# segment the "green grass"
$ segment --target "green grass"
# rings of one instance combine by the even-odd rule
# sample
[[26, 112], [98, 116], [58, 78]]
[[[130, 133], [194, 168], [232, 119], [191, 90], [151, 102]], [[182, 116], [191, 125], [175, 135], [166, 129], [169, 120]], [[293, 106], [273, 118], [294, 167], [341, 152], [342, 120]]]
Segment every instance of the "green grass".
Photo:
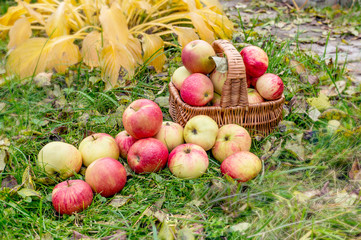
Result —
[[[0, 102], [5, 104], [5, 109], [0, 110], [0, 138], [8, 138], [11, 143], [9, 149], [10, 159], [4, 172], [0, 173], [0, 181], [12, 176], [21, 184], [24, 170], [30, 165], [32, 178], [41, 197], [23, 197], [5, 190], [0, 190], [0, 239], [22, 239], [45, 238], [63, 239], [72, 237], [74, 231], [98, 239], [112, 235], [119, 231], [126, 232], [128, 239], [164, 239], [160, 221], [166, 216], [168, 225], [179, 233], [182, 228], [190, 228], [196, 238], [211, 239], [350, 239], [359, 237], [361, 233], [359, 199], [359, 183], [349, 178], [348, 174], [354, 161], [361, 157], [360, 126], [361, 114], [359, 108], [361, 100], [359, 96], [352, 96], [343, 101], [343, 97], [337, 96], [331, 99], [333, 107], [348, 113], [340, 122], [343, 128], [336, 132], [327, 130], [328, 121], [323, 119], [315, 122], [306, 114], [292, 111], [285, 115], [284, 120], [294, 122], [295, 126], [285, 130], [277, 130], [266, 138], [253, 140], [251, 151], [261, 157], [270, 152], [265, 148], [269, 143], [273, 149], [282, 146], [265, 160], [263, 170], [257, 178], [247, 183], [237, 184], [221, 175], [218, 162], [209, 153], [210, 165], [206, 174], [195, 180], [181, 180], [174, 177], [167, 168], [158, 173], [139, 175], [130, 172], [125, 188], [114, 198], [104, 198], [96, 194], [92, 205], [84, 211], [71, 216], [56, 214], [51, 203], [51, 194], [54, 184], [48, 184], [43, 179], [48, 176], [34, 163], [39, 151], [47, 142], [61, 140], [77, 146], [84, 137], [91, 132], [106, 132], [113, 136], [122, 130], [121, 113], [125, 106], [137, 98], [153, 98], [168, 95], [167, 90], [160, 92], [170, 79], [157, 75], [145, 66], [138, 69], [138, 73], [129, 86], [104, 92], [104, 84], [100, 82], [94, 84], [92, 80], [100, 74], [96, 71], [91, 72], [81, 66], [70, 70], [70, 74], [53, 76], [50, 86], [38, 87], [31, 79], [24, 81], [14, 79], [5, 83], [0, 89]], [[243, 34], [240, 39], [245, 43], [235, 44], [240, 51], [242, 44], [254, 44], [263, 47], [270, 57], [269, 72], [279, 74], [287, 86], [285, 93], [287, 106], [294, 96], [302, 95], [306, 98], [317, 96], [321, 85], [330, 85], [347, 75], [343, 67], [336, 64], [328, 65], [323, 56], [314, 56], [297, 48], [297, 39], [280, 41], [270, 36], [253, 35], [246, 39]], [[325, 77], [316, 85], [300, 82], [298, 74], [288, 66], [291, 59], [300, 62], [313, 74], [324, 73]], [[298, 134], [304, 134], [300, 144], [307, 153], [303, 162], [285, 148], [286, 143], [296, 141]], [[173, 48], [166, 53], [170, 59], [168, 73], [172, 73], [179, 64], [180, 50]], [[120, 196], [128, 196], [129, 200], [118, 208], [109, 204]], [[235, 225], [246, 222], [247, 229], [236, 231]], [[171, 120], [167, 109], [163, 108], [164, 120]], [[71, 179], [85, 179], [81, 173]], [[125, 160], [119, 160], [126, 165]]]

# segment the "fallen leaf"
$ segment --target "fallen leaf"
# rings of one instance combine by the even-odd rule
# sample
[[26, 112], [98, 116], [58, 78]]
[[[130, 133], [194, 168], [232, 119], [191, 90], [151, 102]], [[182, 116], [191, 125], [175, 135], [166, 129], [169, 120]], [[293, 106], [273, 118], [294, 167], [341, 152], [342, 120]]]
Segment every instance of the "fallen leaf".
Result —
[[304, 161], [305, 159], [305, 150], [304, 146], [293, 140], [289, 140], [291, 141], [287, 141], [285, 146], [284, 148], [295, 157], [301, 161]]
[[329, 101], [329, 99], [324, 93], [320, 92], [318, 96], [318, 97], [309, 98], [308, 97], [307, 102], [310, 106], [314, 107], [320, 111], [322, 111], [326, 109], [331, 107], [331, 105]]
[[25, 189], [26, 188], [30, 189], [35, 190], [35, 185], [32, 179], [31, 174], [31, 170], [30, 166], [27, 166], [23, 173], [22, 178], [22, 185]]
[[0, 113], [4, 111], [5, 111], [6, 107], [6, 103], [2, 102], [0, 102]]
[[21, 189], [17, 192], [20, 196], [24, 198], [31, 197], [37, 197], [41, 198], [41, 194], [37, 191], [36, 191], [33, 189], [27, 188], [23, 188]]
[[133, 196], [134, 195], [124, 196], [120, 195], [116, 195], [111, 201], [109, 204], [111, 206], [117, 208], [121, 207], [128, 203]]
[[319, 116], [320, 119], [333, 120], [340, 120], [347, 117], [347, 114], [343, 111], [335, 108], [331, 108], [326, 110]]
[[18, 185], [18, 183], [15, 177], [11, 175], [9, 175], [3, 179], [1, 183], [1, 188], [7, 188], [11, 189]]
[[195, 240], [195, 238], [192, 231], [189, 228], [185, 227], [180, 230], [179, 230], [177, 235], [177, 239], [184, 240]]
[[327, 129], [327, 130], [333, 133], [334, 132], [340, 127], [341, 123], [339, 121], [335, 120], [331, 120], [328, 122]]
[[101, 240], [125, 240], [127, 239], [127, 235], [125, 231], [119, 230], [117, 230], [115, 234], [109, 236], [103, 237], [102, 236]]
[[51, 86], [51, 80], [53, 73], [50, 73], [42, 72], [38, 74], [34, 77], [34, 82], [37, 87], [41, 88], [49, 86]]
[[319, 117], [321, 116], [321, 112], [316, 108], [314, 107], [312, 107], [308, 109], [308, 113], [307, 114], [314, 122], [318, 121]]
[[306, 112], [307, 106], [307, 102], [305, 97], [301, 95], [296, 95], [290, 100], [289, 105], [291, 107], [292, 113], [294, 113], [305, 114]]
[[288, 121], [285, 120], [281, 121], [278, 125], [278, 127], [280, 132], [289, 133], [294, 131], [297, 130], [295, 122], [291, 121]]
[[346, 81], [344, 80], [340, 80], [342, 81], [337, 81], [335, 84], [320, 90], [320, 93], [322, 93], [327, 96], [330, 97], [338, 96], [340, 92], [340, 94], [345, 90], [346, 86]]
[[296, 191], [295, 190], [293, 194], [297, 201], [302, 202], [306, 202], [311, 199], [315, 197], [319, 196], [320, 192], [319, 190], [311, 190], [303, 192]]
[[294, 60], [290, 60], [290, 63], [289, 64], [292, 72], [297, 73], [299, 75], [300, 75], [305, 72], [305, 68], [303, 64], [299, 62]]
[[76, 231], [73, 231], [73, 235], [71, 239], [71, 240], [86, 239], [90, 239], [90, 237], [80, 233]]
[[171, 228], [168, 224], [167, 220], [163, 220], [161, 228], [158, 234], [158, 239], [161, 240], [173, 240], [175, 235], [174, 229]]
[[244, 233], [251, 225], [251, 224], [246, 222], [242, 222], [240, 223], [239, 223], [230, 227], [230, 232], [235, 232]]
[[7, 162], [9, 158], [9, 154], [7, 150], [5, 149], [0, 149], [0, 172], [1, 174], [4, 170], [6, 166]]
[[360, 172], [361, 168], [358, 160], [355, 160], [352, 165], [351, 169], [348, 174], [350, 178], [350, 179], [355, 180], [361, 180], [361, 174]]
[[216, 65], [216, 68], [217, 72], [226, 73], [228, 70], [228, 66], [227, 59], [224, 57], [212, 56], [213, 59]]
[[158, 97], [154, 100], [156, 104], [157, 103], [160, 107], [166, 108], [169, 108], [169, 96], [160, 96], [162, 97]]

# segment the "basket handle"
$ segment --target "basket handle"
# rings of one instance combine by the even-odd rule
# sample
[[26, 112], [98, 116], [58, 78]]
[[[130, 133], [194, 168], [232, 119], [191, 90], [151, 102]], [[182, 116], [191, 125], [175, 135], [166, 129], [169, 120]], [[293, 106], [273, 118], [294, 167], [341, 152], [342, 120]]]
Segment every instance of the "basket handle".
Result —
[[248, 100], [247, 83], [245, 67], [243, 61], [242, 57], [240, 54], [230, 41], [226, 40], [216, 40], [211, 44], [218, 56], [222, 56], [226, 55], [227, 60], [228, 68], [227, 78], [222, 89], [221, 100], [221, 107], [245, 106], [249, 106]]

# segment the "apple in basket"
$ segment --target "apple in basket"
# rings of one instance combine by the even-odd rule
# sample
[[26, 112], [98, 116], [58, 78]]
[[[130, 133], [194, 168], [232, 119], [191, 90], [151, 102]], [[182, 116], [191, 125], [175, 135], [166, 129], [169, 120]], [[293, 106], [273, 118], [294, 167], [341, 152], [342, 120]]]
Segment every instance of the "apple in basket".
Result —
[[222, 89], [227, 78], [227, 72], [225, 72], [217, 71], [216, 69], [210, 74], [210, 78], [214, 86], [214, 91], [219, 94], [221, 95], [222, 93]]
[[262, 163], [260, 159], [254, 154], [250, 152], [246, 151], [242, 151], [233, 154], [226, 158], [222, 163], [220, 168], [223, 175], [227, 175], [239, 182], [246, 182], [254, 178], [258, 175], [262, 168]]
[[212, 46], [207, 42], [203, 40], [194, 40], [185, 45], [182, 51], [181, 56], [183, 64], [188, 71], [192, 73], [199, 73], [208, 74], [212, 72], [215, 67], [215, 63], [212, 57], [216, 55], [216, 54]]
[[182, 85], [184, 81], [191, 73], [183, 66], [182, 66], [178, 68], [174, 71], [174, 72], [171, 78], [171, 80], [175, 87], [179, 90], [180, 90]]
[[115, 140], [118, 145], [121, 158], [126, 159], [127, 159], [127, 155], [130, 148], [138, 139], [137, 139], [130, 135], [129, 135], [125, 130], [120, 132], [116, 135]]
[[248, 93], [248, 100], [249, 104], [259, 103], [264, 102], [264, 100], [261, 95], [256, 91], [258, 90], [251, 88], [249, 88], [247, 89]]
[[271, 73], [267, 73], [258, 78], [256, 85], [256, 89], [261, 96], [265, 99], [270, 100], [276, 100], [282, 97], [282, 96], [284, 89], [284, 85], [282, 79], [277, 75]]
[[213, 85], [211, 81], [206, 75], [199, 73], [194, 73], [185, 79], [182, 85], [180, 93], [182, 100], [186, 103], [193, 106], [203, 106], [205, 105], [212, 100], [214, 91], [214, 89]]
[[215, 143], [212, 149], [212, 153], [215, 159], [219, 161], [219, 162], [223, 162], [227, 157], [237, 152], [242, 151], [249, 151], [251, 147], [251, 141], [252, 143], [251, 137], [247, 130], [241, 126], [236, 124], [228, 124], [221, 127], [218, 132]]
[[243, 59], [244, 64], [246, 69], [246, 74], [252, 77], [259, 77], [263, 75], [266, 71], [268, 67], [268, 57], [264, 50], [256, 46], [248, 46], [244, 48], [243, 48], [240, 53]]
[[183, 131], [183, 127], [179, 124], [174, 122], [168, 121], [164, 121], [160, 130], [154, 137], [155, 138], [159, 140], [165, 144], [169, 152], [170, 152], [176, 147], [184, 143]]
[[248, 88], [252, 86], [255, 87], [256, 85], [256, 83], [259, 77], [254, 77], [247, 75], [246, 74], [247, 82], [247, 86]]
[[220, 95], [217, 93], [215, 91], [212, 99], [211, 102], [213, 106], [221, 106], [221, 95]]

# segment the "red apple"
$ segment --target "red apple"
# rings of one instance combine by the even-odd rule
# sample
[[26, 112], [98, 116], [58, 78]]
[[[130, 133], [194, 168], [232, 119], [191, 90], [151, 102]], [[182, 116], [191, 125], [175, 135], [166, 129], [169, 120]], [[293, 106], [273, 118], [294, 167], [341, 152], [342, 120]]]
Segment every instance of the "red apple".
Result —
[[207, 74], [213, 71], [215, 67], [215, 63], [212, 57], [216, 55], [216, 54], [212, 46], [207, 42], [203, 40], [194, 40], [185, 45], [182, 51], [181, 56], [183, 64], [189, 72], [194, 73], [200, 73]]
[[210, 78], [214, 86], [214, 92], [215, 92], [221, 95], [222, 94], [222, 90], [225, 82], [227, 78], [227, 72], [223, 72], [217, 71], [216, 69], [211, 73]]
[[112, 158], [102, 158], [95, 161], [90, 164], [86, 170], [85, 175], [85, 181], [89, 184], [93, 191], [99, 194], [104, 197], [108, 197], [112, 196], [118, 192], [122, 190], [126, 183], [127, 179], [127, 174], [125, 169], [123, 165], [119, 161]]
[[130, 135], [124, 130], [125, 131], [122, 131], [116, 135], [115, 140], [118, 145], [121, 158], [126, 159], [127, 157], [128, 152], [131, 146], [138, 140], [134, 138], [134, 137]]
[[213, 106], [221, 106], [221, 95], [220, 95], [217, 93], [215, 91], [212, 99], [211, 102]]
[[104, 133], [96, 133], [87, 137], [82, 140], [79, 146], [79, 150], [82, 156], [84, 166], [89, 166], [92, 162], [100, 158], [109, 157], [116, 159], [120, 158], [119, 157], [119, 148], [114, 138], [108, 134]]
[[123, 118], [122, 119], [125, 130], [132, 136], [137, 139], [152, 137], [159, 131], [162, 125], [163, 119], [162, 111], [158, 105], [154, 102], [150, 100], [146, 99], [139, 99], [132, 102], [126, 109], [123, 114]]
[[211, 81], [206, 75], [199, 73], [194, 73], [185, 79], [181, 88], [180, 94], [183, 101], [190, 105], [195, 106], [203, 106], [210, 102], [213, 97], [213, 94], [214, 90], [213, 85]]
[[205, 173], [207, 169], [209, 164], [209, 160], [206, 151], [201, 147], [195, 144], [182, 144], [177, 147], [170, 153], [168, 162], [168, 166], [173, 175], [179, 178], [186, 179], [193, 179], [197, 178], [201, 176]]
[[258, 79], [258, 77], [254, 77], [247, 75], [246, 74], [247, 80], [247, 86], [248, 88], [252, 86], [255, 87], [256, 85], [256, 83]]
[[252, 179], [258, 175], [262, 168], [262, 163], [260, 159], [254, 154], [250, 152], [246, 151], [242, 151], [233, 154], [228, 157], [222, 162], [221, 166], [221, 170], [222, 174], [227, 175], [234, 179], [235, 179], [239, 182], [246, 182]]
[[75, 212], [80, 212], [87, 208], [91, 203], [93, 199], [93, 193], [91, 187], [85, 181], [81, 180], [68, 180], [57, 184], [54, 188], [52, 192], [52, 204], [56, 211], [60, 214], [66, 214], [70, 215]]
[[154, 137], [162, 142], [166, 145], [169, 152], [179, 145], [183, 144], [184, 143], [183, 132], [183, 128], [180, 124], [173, 122], [169, 121], [164, 121], [160, 130]]
[[249, 104], [259, 103], [264, 102], [264, 100], [261, 95], [257, 92], [258, 91], [252, 88], [248, 88], [247, 91], [248, 89], [248, 100]]
[[127, 158], [128, 164], [132, 170], [136, 173], [147, 173], [156, 172], [162, 169], [166, 165], [168, 158], [169, 153], [166, 145], [159, 140], [154, 138], [144, 138], [146, 139], [141, 139], [132, 145], [128, 153], [128, 157]]
[[184, 81], [191, 73], [183, 66], [182, 66], [178, 68], [174, 71], [174, 72], [171, 79], [172, 82], [177, 89], [180, 90], [182, 85]]
[[267, 70], [268, 66], [268, 57], [266, 53], [260, 48], [256, 46], [248, 46], [244, 48], [243, 48], [241, 52], [240, 53], [242, 56], [243, 60], [246, 70], [246, 74], [252, 77], [259, 77], [263, 75]]
[[215, 143], [212, 149], [212, 153], [215, 159], [222, 162], [229, 156], [237, 152], [242, 151], [249, 151], [251, 146], [251, 141], [252, 143], [251, 137], [246, 129], [239, 125], [235, 124], [228, 124], [221, 127], [218, 132]]
[[261, 96], [265, 99], [270, 100], [275, 100], [281, 98], [284, 90], [284, 85], [282, 79], [278, 76], [274, 74], [270, 73], [267, 73], [258, 78], [256, 85], [256, 89]]

